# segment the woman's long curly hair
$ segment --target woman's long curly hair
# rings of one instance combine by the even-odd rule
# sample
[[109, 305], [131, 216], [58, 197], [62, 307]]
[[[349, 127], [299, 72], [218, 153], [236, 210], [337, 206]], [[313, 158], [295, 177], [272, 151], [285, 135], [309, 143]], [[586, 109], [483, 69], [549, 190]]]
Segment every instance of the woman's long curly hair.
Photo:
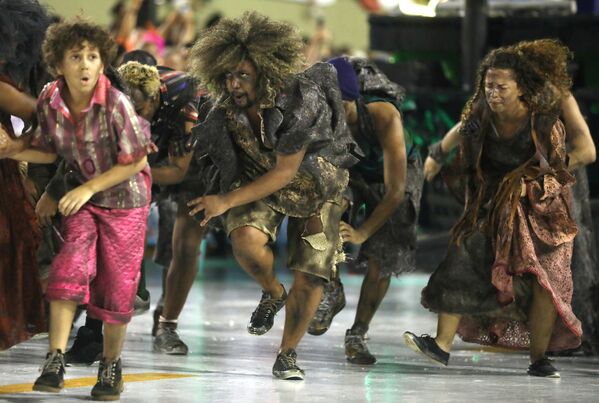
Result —
[[18, 84], [26, 83], [32, 70], [41, 59], [41, 49], [46, 30], [50, 22], [46, 11], [37, 0], [0, 0], [0, 70]]
[[461, 118], [462, 122], [470, 122], [473, 117], [478, 117], [483, 126], [490, 113], [485, 97], [485, 87], [484, 82], [487, 71], [492, 68], [511, 70], [518, 87], [522, 92], [521, 100], [525, 103], [531, 113], [538, 113], [553, 114], [558, 113], [562, 100], [569, 94], [572, 82], [567, 70], [567, 65], [571, 55], [570, 51], [560, 41], [549, 39], [520, 42], [514, 45], [502, 47], [489, 52], [479, 66], [475, 92], [464, 107]]
[[265, 108], [272, 107], [278, 91], [285, 86], [290, 76], [299, 72], [304, 68], [303, 44], [299, 33], [292, 25], [276, 21], [255, 12], [246, 12], [239, 19], [223, 19], [216, 25], [205, 32], [192, 48], [190, 70], [193, 75], [200, 80], [202, 86], [206, 86], [214, 98], [226, 104], [228, 95], [225, 84], [225, 73], [233, 69], [242, 62], [248, 60], [252, 62], [258, 73], [257, 92], [260, 107]]

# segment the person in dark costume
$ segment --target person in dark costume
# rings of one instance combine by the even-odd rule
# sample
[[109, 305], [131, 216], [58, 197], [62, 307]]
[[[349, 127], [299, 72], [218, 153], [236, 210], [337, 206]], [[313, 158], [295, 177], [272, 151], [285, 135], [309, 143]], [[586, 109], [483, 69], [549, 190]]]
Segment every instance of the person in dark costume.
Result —
[[[163, 302], [157, 308], [155, 315], [155, 327], [152, 331], [154, 338], [153, 348], [155, 352], [177, 355], [187, 355], [188, 347], [179, 337], [176, 329], [178, 317], [182, 310], [198, 270], [198, 252], [205, 229], [188, 214], [189, 210], [185, 203], [191, 199], [184, 191], [190, 182], [197, 183], [189, 178], [200, 174], [193, 163], [193, 151], [190, 145], [190, 135], [192, 127], [198, 122], [198, 106], [205, 100], [200, 97], [193, 78], [185, 73], [160, 66], [156, 67], [147, 66], [136, 62], [129, 62], [118, 68], [120, 73], [131, 92], [133, 101], [139, 114], [151, 122], [152, 137], [159, 150], [157, 157], [150, 159], [154, 184], [160, 186], [160, 191], [154, 192], [159, 203], [175, 203], [176, 207], [174, 224], [169, 221], [167, 216], [162, 229], [159, 258], [160, 263], [168, 267]], [[171, 239], [164, 239], [164, 235], [170, 233], [166, 228], [170, 228]]]
[[[240, 18], [223, 20], [203, 34], [192, 50], [192, 70], [209, 90], [214, 104], [203, 123], [197, 126], [198, 143], [206, 145], [208, 155], [218, 169], [218, 187], [208, 195], [193, 200], [191, 214], [202, 213], [202, 225], [226, 212], [225, 229], [232, 242], [234, 254], [239, 263], [262, 287], [262, 297], [248, 324], [248, 332], [257, 335], [265, 334], [272, 327], [275, 314], [286, 304], [285, 326], [278, 356], [272, 370], [273, 375], [281, 379], [304, 379], [304, 371], [297, 366], [295, 349], [303, 336], [320, 301], [323, 286], [329, 279], [336, 260], [339, 243], [339, 222], [343, 208], [343, 194], [348, 182], [347, 167], [356, 162], [349, 152], [352, 141], [345, 122], [341, 99], [332, 65], [318, 64], [303, 72], [302, 40], [291, 25], [274, 21], [256, 13], [246, 13]], [[268, 243], [275, 240], [280, 226], [285, 216], [289, 217], [288, 234], [288, 267], [293, 270], [294, 282], [288, 294], [274, 274], [273, 255]]]
[[[568, 49], [556, 41], [548, 40], [536, 44], [534, 58], [530, 49], [520, 49], [516, 46], [496, 49], [486, 56], [479, 67], [476, 91], [465, 107], [459, 125], [446, 136], [443, 142], [429, 151], [435, 160], [442, 160], [452, 148], [459, 144], [460, 152], [447, 173], [447, 182], [456, 195], [465, 201], [464, 213], [452, 230], [452, 236], [446, 257], [432, 275], [422, 294], [422, 305], [439, 315], [436, 337], [405, 332], [404, 339], [410, 348], [443, 365], [448, 365], [450, 348], [457, 332], [465, 341], [530, 350], [529, 375], [554, 378], [561, 376], [546, 355], [546, 351], [558, 351], [578, 347], [581, 342], [582, 328], [571, 307], [572, 289], [571, 263], [573, 242], [577, 229], [571, 210], [571, 187], [575, 180], [568, 170], [564, 127], [558, 117], [561, 104], [569, 94], [571, 80], [567, 72]], [[547, 77], [540, 64], [550, 65], [552, 74]]]
[[[364, 59], [340, 57], [328, 60], [336, 69], [346, 113], [346, 118], [354, 138], [364, 155], [358, 155], [359, 162], [351, 168], [349, 188], [353, 197], [354, 213], [362, 204], [366, 207], [364, 221], [359, 225], [342, 222], [339, 228], [344, 241], [361, 245], [355, 264], [366, 273], [362, 285], [355, 319], [351, 328], [346, 331], [345, 350], [347, 361], [362, 365], [372, 365], [377, 361], [366, 346], [365, 335], [373, 318], [389, 287], [391, 276], [415, 270], [416, 227], [423, 181], [421, 160], [413, 143], [403, 128], [399, 108], [403, 95], [403, 89], [391, 82], [376, 66]], [[344, 305], [343, 289], [337, 272], [336, 278], [327, 284], [321, 303], [308, 332], [315, 335], [324, 333], [329, 327], [333, 317]]]
[[20, 171], [18, 162], [4, 158], [27, 147], [31, 138], [27, 133], [15, 138], [10, 115], [23, 119], [30, 129], [35, 125], [35, 88], [30, 88], [30, 79], [36, 65], [41, 58], [41, 46], [49, 20], [45, 10], [36, 0], [12, 1], [0, 0], [0, 35], [0, 107], [0, 138], [0, 350], [6, 349], [29, 338], [33, 335], [46, 330], [43, 299], [36, 259], [36, 253], [41, 235], [35, 216], [35, 212], [23, 183], [24, 176]]

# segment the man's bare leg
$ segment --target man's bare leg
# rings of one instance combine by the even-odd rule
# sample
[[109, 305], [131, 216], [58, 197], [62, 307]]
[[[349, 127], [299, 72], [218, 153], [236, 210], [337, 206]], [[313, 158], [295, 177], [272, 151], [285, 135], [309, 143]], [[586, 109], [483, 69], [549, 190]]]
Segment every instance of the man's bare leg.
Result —
[[274, 258], [272, 250], [268, 245], [269, 240], [269, 236], [263, 232], [251, 226], [246, 226], [235, 229], [231, 232], [230, 236], [232, 243], [234, 256], [243, 269], [260, 285], [263, 290], [269, 293], [272, 297], [279, 298], [284, 294], [284, 289], [277, 279], [274, 270]]
[[285, 310], [286, 314], [282, 340], [280, 350], [283, 351], [290, 349], [295, 349], [304, 335], [313, 316], [320, 302], [325, 281], [315, 276], [294, 270], [294, 282], [288, 296]]
[[198, 265], [200, 245], [205, 231], [198, 221], [188, 215], [186, 206], [180, 205], [178, 209], [173, 231], [173, 256], [166, 276], [164, 304], [153, 344], [153, 351], [174, 355], [186, 355], [189, 347], [180, 339], [176, 330], [178, 318], [183, 308], [198, 271]]
[[368, 270], [364, 278], [362, 285], [354, 323], [351, 328], [346, 331], [345, 340], [345, 352], [346, 358], [349, 362], [360, 365], [371, 365], [376, 363], [376, 359], [369, 351], [364, 337], [369, 327], [370, 323], [386, 294], [390, 284], [390, 276], [381, 277], [380, 265], [376, 259], [369, 258], [368, 263]]
[[267, 332], [272, 328], [275, 314], [283, 307], [287, 298], [286, 291], [277, 279], [274, 270], [274, 259], [272, 251], [268, 245], [269, 236], [263, 232], [251, 226], [243, 226], [232, 231], [230, 235], [233, 246], [234, 255], [241, 266], [261, 287], [263, 291], [262, 297], [257, 307], [252, 314], [250, 321], [247, 327], [249, 333], [256, 335], [261, 335]]
[[281, 379], [290, 380], [300, 380], [304, 378], [304, 371], [297, 366], [295, 349], [306, 332], [311, 321], [317, 309], [321, 299], [324, 286], [324, 281], [318, 277], [294, 270], [294, 283], [290, 291], [286, 308], [286, 314], [284, 331], [279, 352], [272, 371], [274, 376]]

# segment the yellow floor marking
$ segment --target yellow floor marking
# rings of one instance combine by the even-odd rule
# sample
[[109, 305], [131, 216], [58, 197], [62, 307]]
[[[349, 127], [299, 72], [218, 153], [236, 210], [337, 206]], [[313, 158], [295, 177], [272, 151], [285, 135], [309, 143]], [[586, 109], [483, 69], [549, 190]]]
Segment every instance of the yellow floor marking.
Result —
[[[135, 382], [150, 381], [193, 377], [196, 375], [169, 373], [135, 373], [131, 374], [127, 374], [123, 375], [125, 383], [130, 382]], [[11, 394], [28, 392], [32, 391], [33, 384], [13, 384], [11, 385], [0, 385], [0, 394]], [[95, 385], [97, 377], [83, 377], [79, 378], [69, 379], [65, 380], [65, 388], [77, 388]]]

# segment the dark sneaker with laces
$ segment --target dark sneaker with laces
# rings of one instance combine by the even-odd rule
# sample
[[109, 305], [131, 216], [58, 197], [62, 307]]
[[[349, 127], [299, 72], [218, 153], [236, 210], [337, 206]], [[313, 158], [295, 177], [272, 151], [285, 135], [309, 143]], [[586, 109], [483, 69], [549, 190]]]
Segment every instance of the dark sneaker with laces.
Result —
[[101, 333], [97, 334], [90, 328], [86, 326], [81, 326], [78, 330], [76, 337], [72, 346], [64, 355], [65, 361], [68, 364], [77, 364], [90, 365], [101, 359], [103, 348], [103, 337]]
[[64, 381], [65, 365], [64, 356], [60, 349], [51, 353], [47, 353], [46, 358], [40, 369], [42, 373], [36, 380], [33, 386], [34, 391], [50, 392], [57, 393], [63, 389], [64, 385]]
[[279, 298], [272, 298], [269, 293], [263, 291], [261, 299], [257, 307], [252, 314], [250, 321], [247, 327], [248, 333], [255, 335], [261, 335], [266, 333], [272, 328], [274, 321], [274, 317], [279, 310], [284, 306], [287, 298], [287, 292], [283, 286], [283, 295]]
[[102, 358], [99, 365], [97, 381], [91, 392], [92, 399], [99, 401], [111, 401], [120, 399], [120, 394], [124, 389], [124, 383], [122, 377], [122, 371], [120, 358], [115, 361], [110, 361], [104, 358]]
[[422, 354], [437, 364], [447, 366], [449, 360], [450, 354], [444, 351], [439, 347], [434, 338], [429, 335], [425, 334], [418, 336], [410, 332], [406, 332], [403, 334], [406, 345], [415, 352]]
[[345, 352], [346, 358], [350, 363], [362, 365], [372, 365], [376, 363], [376, 359], [368, 350], [363, 334], [359, 332], [354, 332], [350, 329], [347, 329], [345, 337]]
[[322, 335], [328, 330], [335, 315], [339, 313], [345, 306], [346, 302], [343, 286], [341, 282], [334, 280], [325, 285], [322, 298], [314, 317], [311, 322], [308, 329], [308, 333], [312, 335]]
[[157, 331], [156, 336], [153, 341], [153, 351], [155, 352], [173, 355], [188, 355], [188, 347], [180, 338], [175, 327], [177, 326], [160, 324]]
[[552, 362], [553, 361], [546, 357], [544, 357], [536, 361], [529, 366], [527, 371], [528, 375], [540, 377], [553, 378], [560, 378], [560, 374], [557, 369], [553, 366]]
[[294, 349], [289, 349], [284, 352], [279, 353], [276, 360], [272, 370], [273, 375], [278, 378], [284, 380], [303, 380], [305, 375], [304, 371], [298, 367], [296, 361], [297, 355]]

